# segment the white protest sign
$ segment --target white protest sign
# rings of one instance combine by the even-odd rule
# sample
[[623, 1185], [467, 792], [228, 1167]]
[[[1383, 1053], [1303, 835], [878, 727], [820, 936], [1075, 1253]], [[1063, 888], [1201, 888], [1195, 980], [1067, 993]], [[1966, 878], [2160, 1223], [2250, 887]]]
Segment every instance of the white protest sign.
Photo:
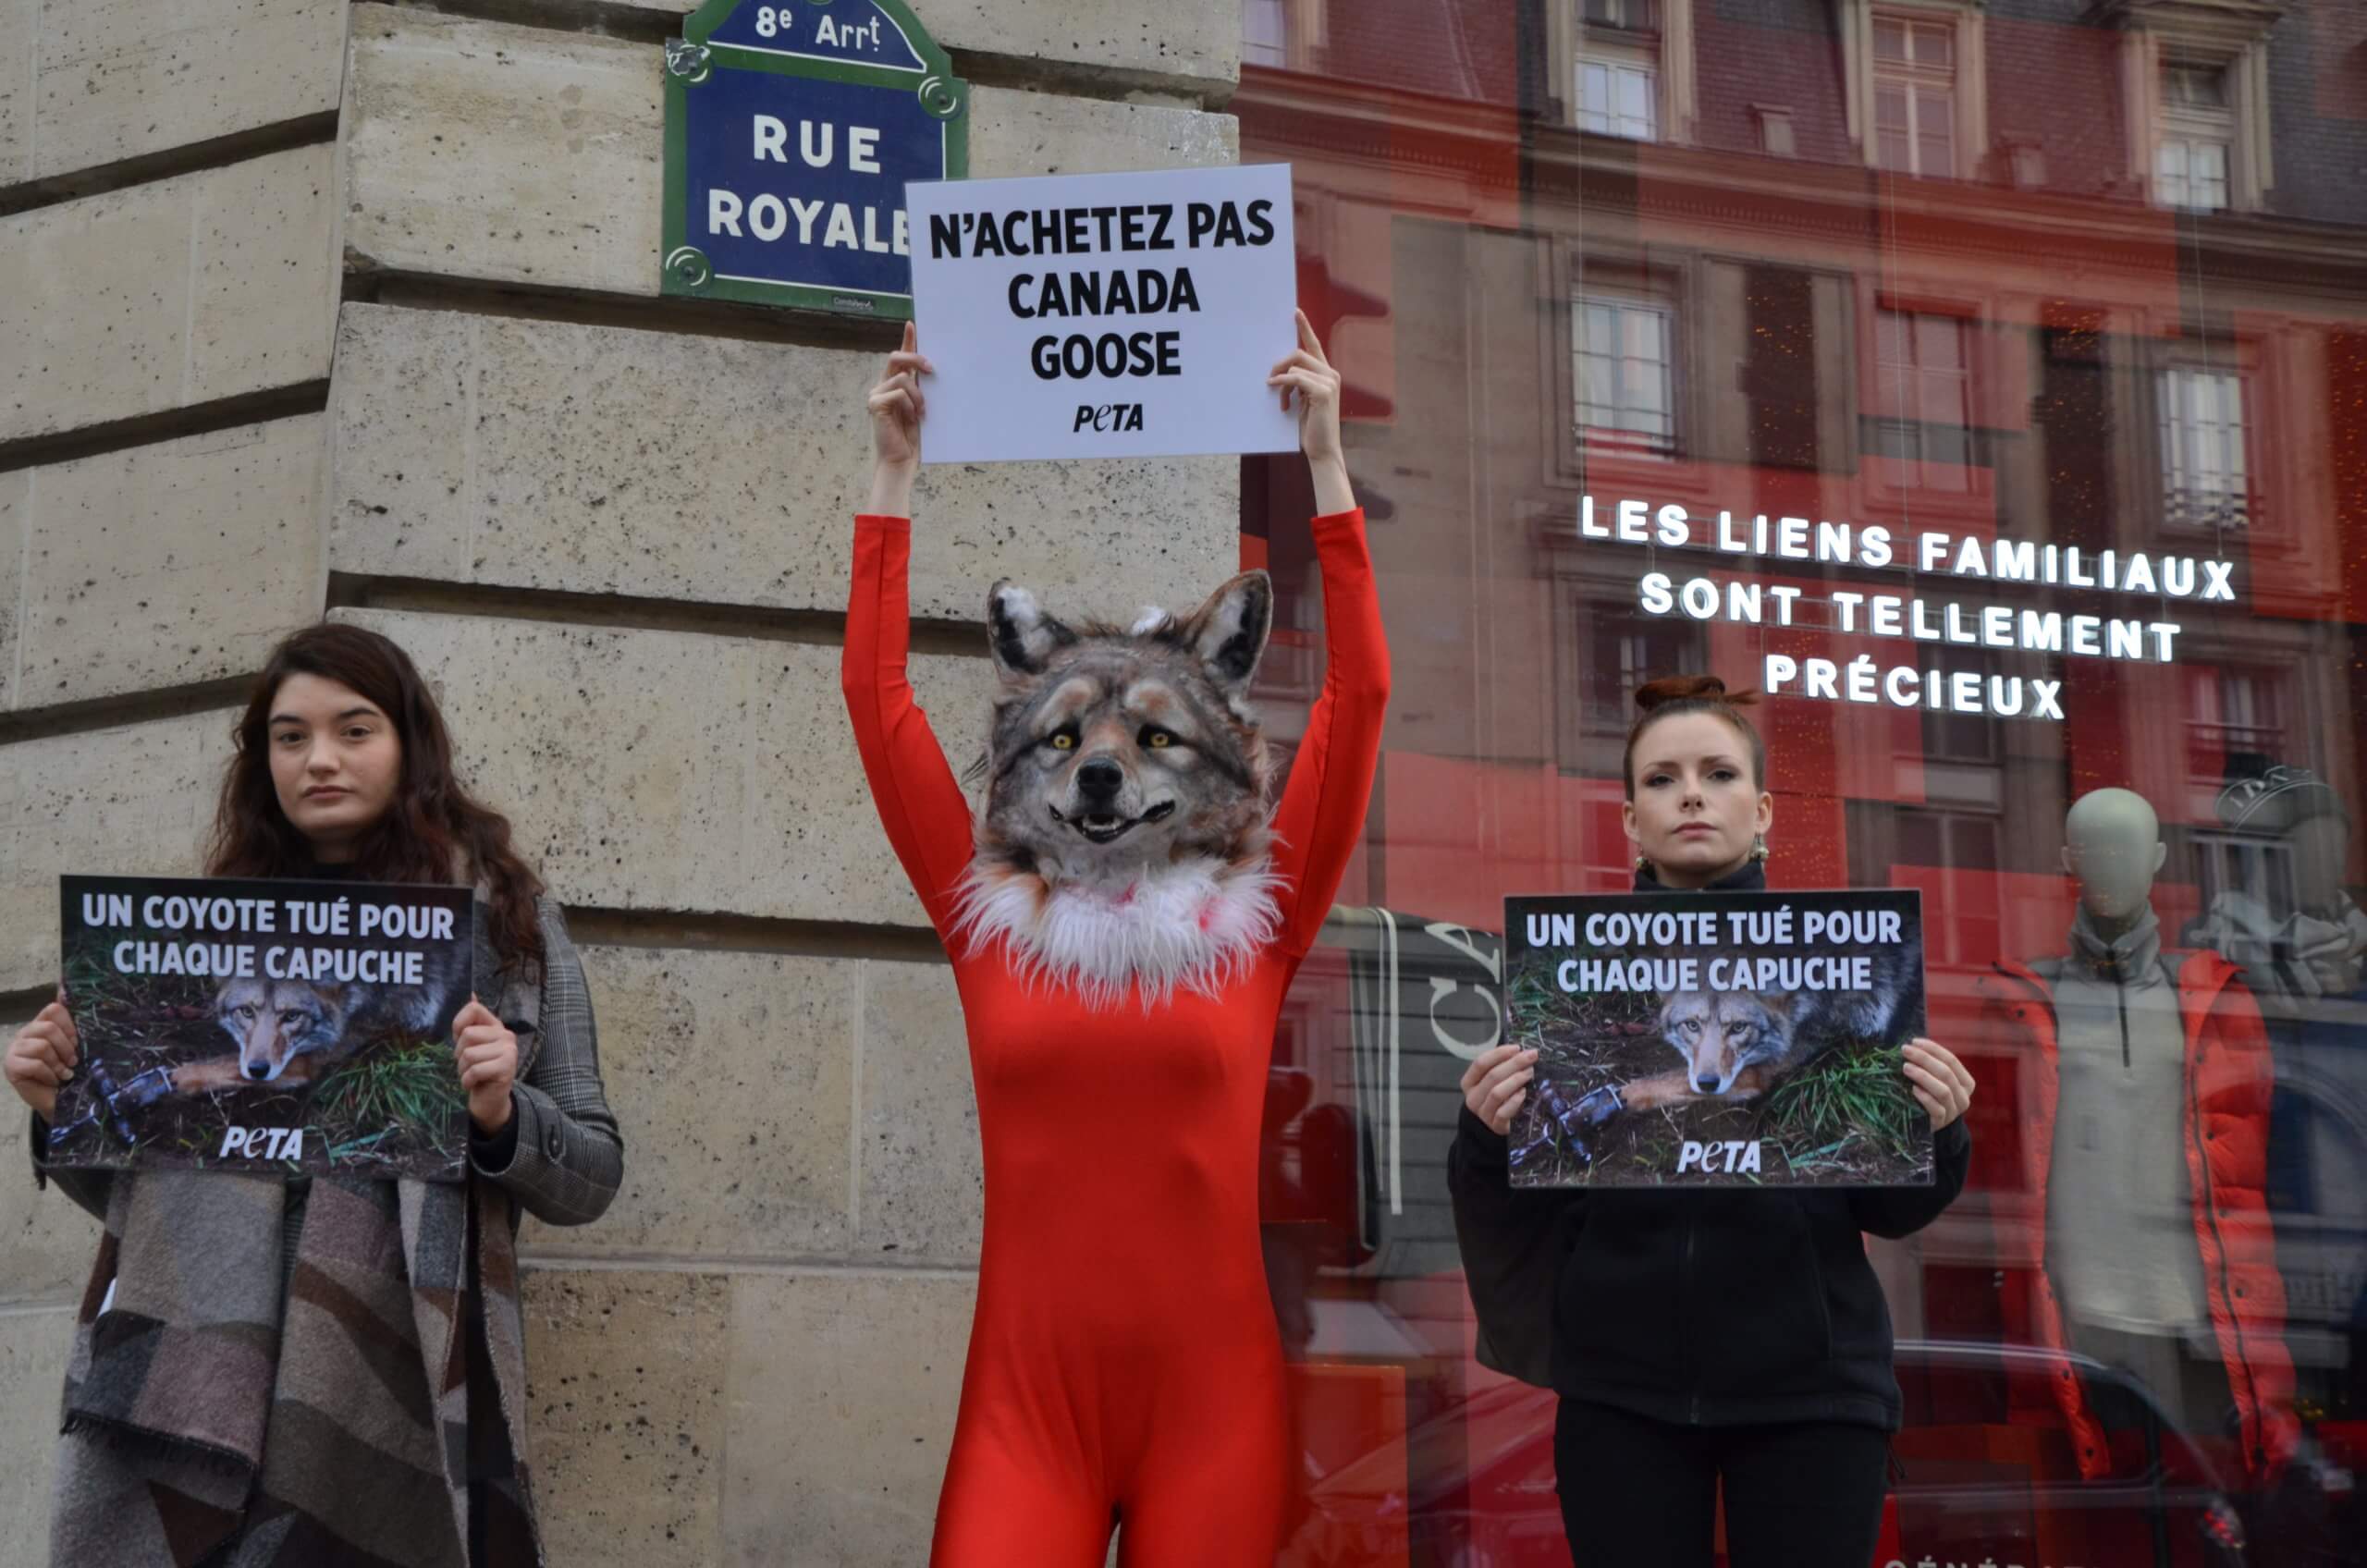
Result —
[[1272, 165], [1120, 174], [911, 183], [907, 188], [914, 310], [922, 352], [932, 361], [922, 455], [931, 462], [1269, 452], [1297, 449], [1296, 416], [1264, 382], [1272, 365], [1294, 349], [1295, 270], [1289, 165]]

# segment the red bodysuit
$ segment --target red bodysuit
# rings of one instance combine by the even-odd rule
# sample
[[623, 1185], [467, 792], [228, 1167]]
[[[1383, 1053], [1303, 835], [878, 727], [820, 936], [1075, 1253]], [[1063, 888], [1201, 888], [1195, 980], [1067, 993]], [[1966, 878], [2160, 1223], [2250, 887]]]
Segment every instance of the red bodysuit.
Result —
[[841, 677], [863, 763], [889, 838], [950, 951], [964, 1011], [984, 1147], [986, 1209], [978, 1294], [952, 1451], [941, 1494], [931, 1561], [935, 1568], [1101, 1568], [1115, 1513], [1125, 1568], [1263, 1568], [1275, 1553], [1287, 1479], [1283, 1367], [1258, 1242], [1258, 1135], [1274, 1031], [1283, 995], [1324, 918], [1362, 827], [1387, 703], [1388, 662], [1360, 509], [1315, 520], [1328, 626], [1329, 672], [1273, 822], [1282, 924], [1271, 944], [1215, 998], [1183, 988], [1147, 1011], [1134, 987], [1117, 1006], [1089, 1009], [1073, 990], [1021, 981], [1000, 943], [977, 952], [953, 937], [957, 892], [973, 853], [971, 810], [907, 682], [909, 521], [859, 516]]

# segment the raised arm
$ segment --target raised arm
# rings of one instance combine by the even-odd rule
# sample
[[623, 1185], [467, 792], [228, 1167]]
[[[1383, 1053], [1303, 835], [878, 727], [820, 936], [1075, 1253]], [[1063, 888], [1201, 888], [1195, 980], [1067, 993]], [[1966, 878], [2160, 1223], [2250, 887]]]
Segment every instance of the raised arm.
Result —
[[908, 681], [910, 496], [919, 452], [919, 423], [926, 408], [918, 379], [928, 368], [908, 324], [902, 349], [890, 357], [888, 374], [869, 394], [877, 454], [870, 509], [855, 519], [852, 582], [841, 664], [841, 683], [867, 783], [892, 846], [938, 932], [951, 928], [953, 897], [972, 852], [969, 807]]
[[1297, 316], [1301, 348], [1276, 367], [1269, 384], [1299, 398], [1302, 438], [1322, 513], [1312, 522], [1323, 590], [1327, 661], [1324, 687], [1313, 710], [1274, 822], [1276, 870], [1285, 878], [1283, 942], [1299, 955], [1311, 949], [1362, 831], [1384, 723], [1390, 686], [1390, 664], [1362, 512], [1354, 502], [1340, 443], [1338, 422], [1340, 377], [1326, 360], [1304, 312]]

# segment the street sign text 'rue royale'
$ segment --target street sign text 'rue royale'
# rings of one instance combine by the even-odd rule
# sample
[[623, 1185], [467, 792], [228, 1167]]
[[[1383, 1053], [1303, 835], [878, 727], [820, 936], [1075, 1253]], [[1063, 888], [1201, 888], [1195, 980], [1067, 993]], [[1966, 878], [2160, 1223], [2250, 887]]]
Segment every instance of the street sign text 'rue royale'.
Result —
[[905, 183], [966, 176], [968, 89], [901, 0], [707, 0], [667, 47], [663, 293], [906, 319], [912, 312]]

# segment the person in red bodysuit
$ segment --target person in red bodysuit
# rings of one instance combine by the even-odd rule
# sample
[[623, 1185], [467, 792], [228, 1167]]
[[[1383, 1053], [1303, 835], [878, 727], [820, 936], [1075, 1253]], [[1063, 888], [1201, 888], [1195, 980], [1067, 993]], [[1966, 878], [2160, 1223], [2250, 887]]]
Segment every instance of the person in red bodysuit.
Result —
[[1241, 702], [1270, 622], [1271, 592], [1262, 572], [1234, 579], [1193, 617], [1071, 630], [1003, 583], [989, 597], [990, 648], [1004, 681], [989, 747], [989, 797], [975, 819], [906, 681], [908, 508], [929, 371], [911, 331], [869, 399], [877, 458], [870, 509], [857, 518], [841, 680], [867, 779], [891, 843], [951, 956], [967, 1026], [985, 1155], [986, 1215], [979, 1287], [959, 1414], [930, 1558], [935, 1568], [1099, 1568], [1116, 1523], [1124, 1568], [1242, 1568], [1272, 1561], [1288, 1476], [1282, 1361], [1259, 1250], [1257, 1135], [1277, 1012], [1360, 836], [1384, 717], [1389, 668], [1369, 557], [1340, 449], [1338, 382], [1302, 313], [1299, 349], [1275, 366], [1268, 384], [1296, 408], [1321, 515], [1313, 524], [1324, 590], [1329, 671], [1278, 807], [1266, 818], [1264, 747]]

